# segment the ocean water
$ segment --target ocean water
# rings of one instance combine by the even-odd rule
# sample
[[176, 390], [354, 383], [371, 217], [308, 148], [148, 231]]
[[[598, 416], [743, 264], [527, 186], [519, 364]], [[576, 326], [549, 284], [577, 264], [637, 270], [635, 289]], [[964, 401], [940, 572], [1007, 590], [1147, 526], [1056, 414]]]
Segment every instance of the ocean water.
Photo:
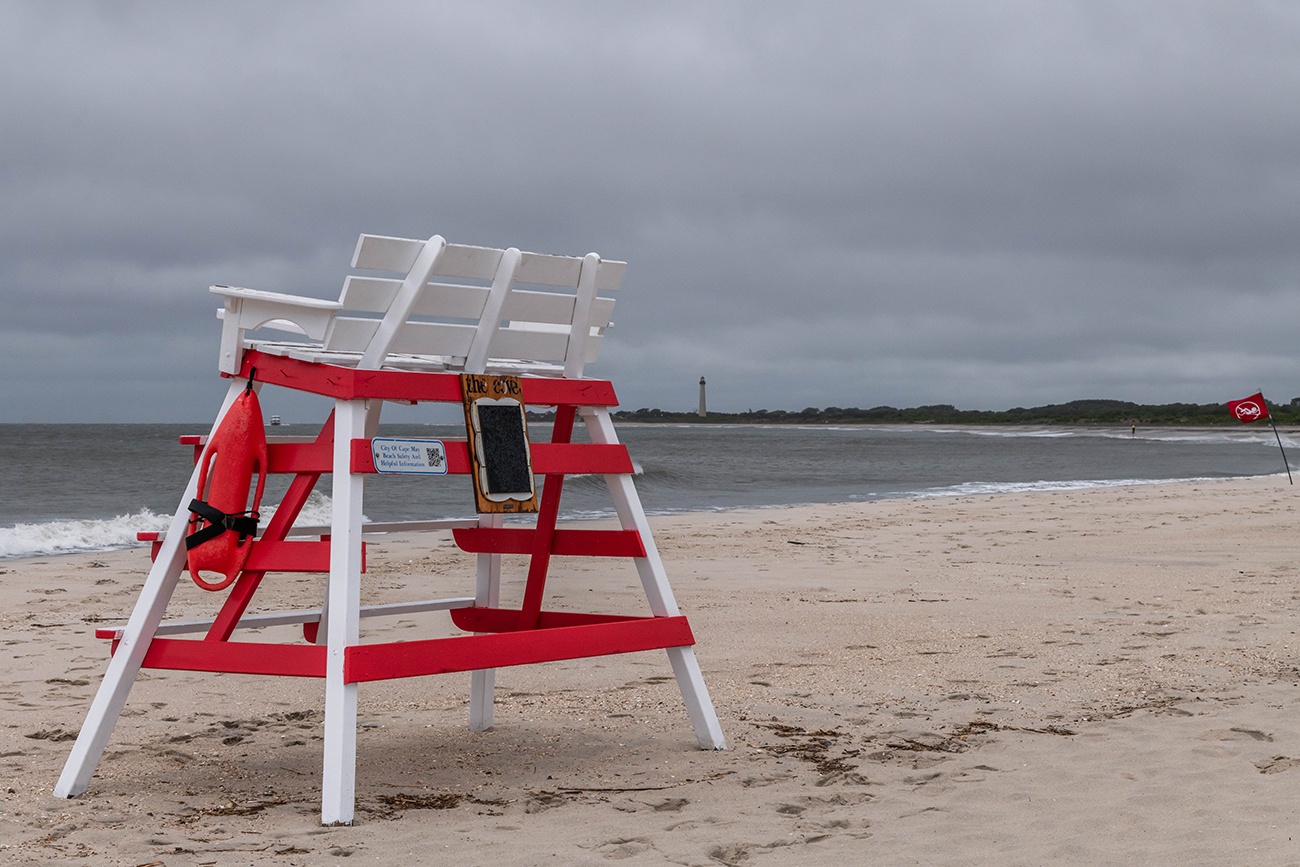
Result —
[[[1203, 429], [1150, 428], [1133, 435], [1128, 428], [937, 428], [925, 426], [667, 425], [624, 424], [617, 428], [637, 467], [636, 483], [644, 505], [651, 514], [909, 497], [949, 496], [1283, 474], [1282, 457], [1271, 429], [1262, 426]], [[207, 425], [23, 425], [0, 425], [0, 558], [134, 546], [136, 531], [165, 529], [192, 471], [192, 447], [177, 444], [180, 434], [206, 433]], [[366, 487], [366, 517], [376, 521], [471, 517], [474, 499], [468, 477], [371, 476]], [[602, 516], [614, 513], [600, 477], [570, 477], [564, 489], [563, 514], [567, 519]], [[384, 425], [382, 436], [464, 438], [461, 425]], [[327, 524], [329, 513], [329, 476], [325, 476], [299, 522]], [[262, 511], [264, 522], [287, 484], [286, 478], [272, 477]], [[306, 424], [269, 428], [272, 434], [306, 436], [317, 432]], [[539, 441], [550, 436], [546, 425], [534, 425], [530, 434]], [[1283, 444], [1293, 450], [1297, 444], [1284, 433]]]

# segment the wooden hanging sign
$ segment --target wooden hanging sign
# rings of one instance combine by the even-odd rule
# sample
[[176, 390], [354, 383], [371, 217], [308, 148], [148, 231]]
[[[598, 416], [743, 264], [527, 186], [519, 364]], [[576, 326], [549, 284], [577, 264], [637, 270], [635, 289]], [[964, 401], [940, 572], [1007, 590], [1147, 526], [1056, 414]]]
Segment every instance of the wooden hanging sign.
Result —
[[462, 373], [460, 377], [477, 511], [481, 513], [521, 513], [538, 511], [524, 404], [518, 377]]

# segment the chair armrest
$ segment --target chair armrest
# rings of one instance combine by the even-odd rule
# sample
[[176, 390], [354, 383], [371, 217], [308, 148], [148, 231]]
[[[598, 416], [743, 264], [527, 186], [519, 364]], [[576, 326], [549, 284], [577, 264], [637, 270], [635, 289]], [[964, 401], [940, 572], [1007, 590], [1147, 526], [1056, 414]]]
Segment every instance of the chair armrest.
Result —
[[319, 342], [323, 342], [336, 313], [342, 306], [340, 302], [215, 284], [209, 291], [223, 298], [225, 307], [217, 312], [223, 323], [219, 367], [224, 373], [238, 373], [245, 333], [261, 327], [270, 327], [302, 334]]
[[240, 299], [259, 302], [268, 305], [283, 305], [285, 309], [317, 310], [336, 311], [342, 306], [340, 301], [314, 298], [240, 287], [213, 285], [209, 291], [213, 294], [230, 299]]

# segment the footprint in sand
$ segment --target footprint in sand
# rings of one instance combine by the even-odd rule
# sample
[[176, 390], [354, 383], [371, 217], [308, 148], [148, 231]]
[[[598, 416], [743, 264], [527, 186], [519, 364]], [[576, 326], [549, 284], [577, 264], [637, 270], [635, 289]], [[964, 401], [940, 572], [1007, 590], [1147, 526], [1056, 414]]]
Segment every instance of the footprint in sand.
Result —
[[684, 798], [672, 798], [651, 806], [654, 812], [680, 812], [690, 801]]
[[1248, 739], [1261, 742], [1272, 742], [1274, 737], [1262, 731], [1240, 727], [1233, 727], [1226, 730], [1210, 730], [1201, 736], [1200, 740], [1214, 740], [1227, 741]]
[[611, 860], [621, 860], [634, 857], [648, 851], [653, 848], [651, 843], [645, 838], [612, 839], [597, 847], [596, 851], [605, 858]]
[[1284, 772], [1300, 765], [1300, 758], [1292, 758], [1285, 756], [1276, 756], [1272, 758], [1254, 763], [1255, 765], [1262, 774], [1272, 774]]

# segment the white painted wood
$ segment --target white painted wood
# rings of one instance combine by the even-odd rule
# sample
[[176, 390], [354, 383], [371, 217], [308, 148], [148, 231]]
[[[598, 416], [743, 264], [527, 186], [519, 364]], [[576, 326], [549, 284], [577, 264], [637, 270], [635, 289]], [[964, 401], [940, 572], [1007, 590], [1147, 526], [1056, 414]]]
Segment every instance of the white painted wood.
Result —
[[559, 331], [513, 322], [505, 327], [498, 329], [491, 350], [491, 358], [499, 359], [535, 360], [562, 364], [565, 360], [569, 342], [569, 331]]
[[564, 377], [569, 378], [580, 378], [586, 362], [586, 351], [590, 336], [590, 315], [596, 292], [597, 279], [600, 268], [600, 258], [596, 253], [589, 253], [582, 261], [571, 328], [569, 332], [564, 361]]
[[[471, 671], [469, 727], [472, 732], [481, 732], [492, 728], [494, 713], [495, 668]], [[475, 605], [479, 607], [498, 607], [500, 602], [500, 590], [502, 559], [500, 554], [476, 554], [476, 574]], [[504, 515], [499, 513], [481, 515], [477, 525], [482, 527], [497, 528], [504, 526]]]
[[400, 352], [407, 351], [394, 344], [399, 332], [410, 316], [413, 307], [424, 285], [434, 271], [447, 245], [442, 236], [434, 235], [427, 240], [425, 248], [421, 251], [370, 342], [366, 347], [358, 366], [362, 369], [379, 369], [390, 349]]
[[[409, 272], [421, 248], [421, 241], [381, 236], [361, 235], [352, 262], [353, 267], [367, 270]], [[580, 257], [524, 252], [518, 280], [525, 283], [576, 288], [581, 265]], [[465, 245], [448, 245], [447, 264], [438, 270], [442, 276], [489, 280], [495, 272], [503, 250]], [[626, 268], [626, 262], [608, 261], [596, 288], [600, 291], [616, 291], [621, 284]]]
[[219, 285], [213, 285], [209, 291], [223, 298], [225, 307], [217, 313], [223, 321], [223, 327], [218, 368], [225, 373], [238, 373], [246, 334], [250, 331], [270, 325], [281, 330], [292, 330], [322, 342], [335, 313], [342, 306], [339, 302]]
[[[429, 281], [411, 311], [414, 317], [434, 317], [443, 321], [477, 321], [482, 315], [491, 291], [487, 286]], [[505, 318], [568, 325], [573, 319], [575, 295], [561, 292], [519, 288], [518, 281], [509, 296], [501, 315]], [[396, 279], [350, 275], [346, 279], [340, 302], [343, 311], [349, 314], [367, 313], [380, 314], [388, 309], [402, 283]], [[596, 295], [588, 322], [591, 326], [603, 328], [610, 324], [614, 302], [611, 298]]]
[[471, 345], [466, 354], [465, 372], [482, 373], [485, 369], [490, 349], [501, 321], [502, 313], [517, 276], [521, 259], [520, 251], [513, 247], [506, 250], [502, 257], [486, 302], [481, 312]]
[[[507, 302], [503, 317], [508, 320], [567, 325], [573, 321], [576, 296], [552, 292], [540, 292], [516, 288]], [[607, 328], [611, 323], [615, 299], [596, 296], [593, 300], [588, 320], [589, 326], [594, 330]]]
[[[393, 533], [410, 532], [443, 531], [463, 528], [478, 527], [477, 519], [439, 519], [426, 521], [366, 522], [362, 525], [363, 538], [381, 536]], [[331, 525], [295, 525], [286, 532], [286, 537], [324, 536], [331, 532]], [[268, 438], [268, 440], [296, 440], [300, 442], [315, 442], [315, 437], [287, 438]], [[158, 541], [166, 539], [166, 530], [159, 533]], [[264, 537], [260, 531], [255, 538], [260, 539]]]
[[371, 270], [409, 272], [419, 254], [424, 248], [424, 242], [416, 240], [363, 234], [359, 237], [352, 261], [352, 267]]
[[[359, 609], [359, 618], [405, 615], [470, 607], [476, 603], [473, 597], [447, 597], [447, 598], [364, 606]], [[246, 615], [237, 620], [236, 629], [254, 629], [319, 622], [321, 617], [321, 609], [303, 609], [269, 614]], [[216, 622], [212, 619], [203, 620], [162, 622], [155, 630], [155, 636], [162, 637], [173, 635], [204, 633]], [[115, 639], [121, 639], [125, 627], [118, 627], [115, 632]]]
[[700, 749], [727, 750], [727, 743], [692, 646], [667, 648], [666, 651], [696, 736]]
[[[412, 316], [433, 316], [448, 320], [477, 320], [481, 315], [490, 291], [487, 286], [429, 281], [424, 287], [412, 310]], [[383, 313], [387, 311], [402, 283], [400, 279], [351, 276], [346, 278], [341, 300], [344, 309], [350, 313]]]
[[332, 484], [333, 517], [327, 602], [329, 619], [325, 626], [327, 648], [321, 820], [323, 825], [351, 824], [354, 817], [356, 740], [357, 684], [345, 684], [344, 679], [345, 648], [359, 643], [361, 540], [364, 476], [351, 473], [351, 440], [365, 436], [369, 401], [337, 400], [335, 404], [335, 425]]
[[[652, 613], [656, 616], [675, 616], [680, 613], [671, 589], [646, 516], [630, 474], [613, 474], [604, 476], [623, 529], [638, 530], [647, 556], [633, 559]], [[726, 741], [693, 650], [690, 646], [666, 649], [700, 747], [704, 749], [726, 749]], [[615, 444], [618, 440], [608, 409], [603, 407], [586, 407], [580, 410], [592, 443]]]
[[[579, 284], [583, 259], [578, 257], [574, 257], [532, 253], [525, 253], [519, 279], [521, 283], [545, 285], [575, 289]], [[607, 262], [610, 267], [598, 279], [595, 287], [596, 291], [615, 291], [619, 289], [626, 269], [626, 262]]]
[[[123, 629], [117, 651], [110, 659], [105, 674], [54, 790], [54, 795], [61, 798], [73, 797], [86, 790], [118, 719], [185, 564], [184, 538], [189, 517], [188, 506], [196, 491], [199, 468], [197, 463], [169, 525], [167, 536], [152, 566], [127, 624]], [[232, 382], [212, 428], [213, 433], [235, 400], [245, 387], [244, 383]]]
[[[362, 235], [352, 260], [355, 268], [404, 274], [401, 279], [371, 275], [352, 275], [346, 280], [339, 301], [299, 298], [278, 293], [219, 286], [211, 289], [225, 301], [219, 369], [228, 373], [238, 372], [244, 349], [253, 345], [262, 351], [310, 362], [412, 370], [476, 369], [549, 375], [580, 369], [598, 355], [601, 337], [610, 324], [615, 299], [595, 293], [619, 289], [627, 263], [601, 260], [593, 254], [586, 259], [447, 243], [437, 235], [427, 241]], [[260, 329], [289, 331], [317, 341], [250, 339], [249, 334]]]
[[[406, 322], [391, 336], [386, 355], [394, 353], [440, 357], [464, 357], [468, 354], [477, 329], [475, 325], [441, 322]], [[381, 320], [341, 317], [337, 318], [325, 348], [332, 352], [365, 352], [379, 340], [378, 334]]]
[[[352, 263], [354, 268], [405, 273], [413, 268], [424, 242], [414, 240], [379, 236], [361, 235]], [[439, 267], [439, 274], [446, 277], [480, 280], [490, 280], [496, 272], [502, 249], [466, 245], [450, 244], [446, 247], [444, 264]]]
[[[360, 357], [360, 352], [338, 352], [324, 351], [316, 347], [304, 348], [291, 346], [286, 348], [283, 344], [269, 346], [259, 343], [257, 349], [312, 363], [323, 363], [351, 367], [356, 365]], [[435, 356], [413, 356], [389, 353], [384, 367], [399, 370], [432, 371], [447, 370], [464, 361], [460, 359]]]

